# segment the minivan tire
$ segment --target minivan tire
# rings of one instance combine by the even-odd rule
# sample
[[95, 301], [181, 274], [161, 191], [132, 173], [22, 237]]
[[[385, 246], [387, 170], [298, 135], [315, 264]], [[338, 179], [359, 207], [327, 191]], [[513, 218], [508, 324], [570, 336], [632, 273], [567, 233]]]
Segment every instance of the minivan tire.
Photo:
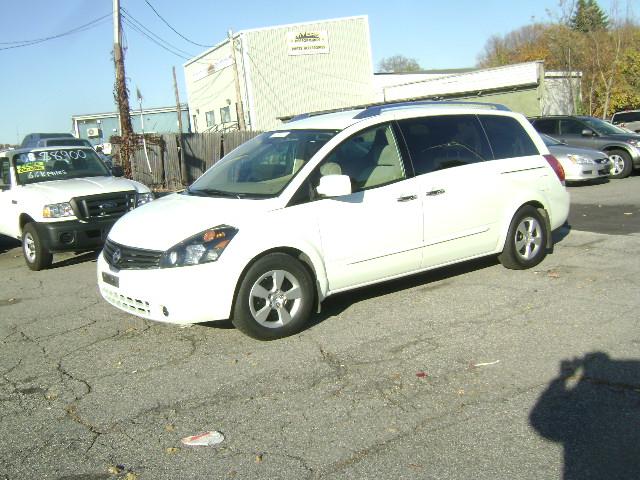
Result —
[[22, 245], [23, 255], [28, 268], [34, 271], [38, 271], [47, 268], [51, 265], [53, 256], [43, 245], [34, 223], [29, 223], [24, 226], [22, 234]]
[[518, 210], [512, 220], [507, 235], [503, 251], [497, 256], [500, 262], [505, 268], [518, 270], [531, 268], [538, 264], [546, 257], [547, 251], [547, 229], [545, 220], [538, 210], [534, 207], [530, 205], [525, 205]]
[[628, 177], [631, 173], [633, 168], [632, 159], [630, 155], [626, 151], [619, 149], [615, 149], [608, 152], [609, 157], [613, 164], [609, 178], [619, 179]]
[[235, 299], [232, 316], [232, 324], [242, 332], [258, 340], [274, 340], [298, 333], [306, 325], [312, 310], [314, 299], [313, 281], [307, 269], [300, 261], [285, 253], [273, 253], [264, 256], [251, 265], [242, 278]]

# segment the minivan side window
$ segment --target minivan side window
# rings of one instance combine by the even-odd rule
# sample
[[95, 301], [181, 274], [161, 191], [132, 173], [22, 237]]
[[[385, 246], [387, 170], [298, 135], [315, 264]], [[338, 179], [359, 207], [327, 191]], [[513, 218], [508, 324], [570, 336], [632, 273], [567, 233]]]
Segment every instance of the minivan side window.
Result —
[[479, 117], [487, 135], [493, 151], [493, 155], [495, 159], [501, 159], [534, 155], [538, 155], [539, 151], [528, 134], [517, 120], [511, 117], [492, 115], [480, 115]]
[[444, 115], [438, 116], [407, 119], [398, 121], [402, 133], [409, 151], [416, 175], [458, 166], [481, 162], [492, 158], [490, 148], [485, 135], [479, 122], [475, 115]]
[[362, 131], [344, 141], [334, 149], [316, 169], [315, 175], [319, 182], [319, 177], [328, 174], [340, 174], [347, 175], [351, 178], [353, 192], [367, 189], [391, 183], [405, 178], [404, 168], [392, 127], [388, 124], [383, 124]]

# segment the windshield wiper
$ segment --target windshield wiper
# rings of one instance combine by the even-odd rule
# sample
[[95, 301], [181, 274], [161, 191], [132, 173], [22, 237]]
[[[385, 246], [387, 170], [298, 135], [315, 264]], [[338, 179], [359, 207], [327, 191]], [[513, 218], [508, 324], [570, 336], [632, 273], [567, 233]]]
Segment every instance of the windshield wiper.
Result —
[[206, 188], [204, 189], [193, 189], [187, 188], [187, 192], [190, 194], [199, 196], [226, 197], [237, 198], [239, 199], [243, 197], [243, 194], [238, 193]]

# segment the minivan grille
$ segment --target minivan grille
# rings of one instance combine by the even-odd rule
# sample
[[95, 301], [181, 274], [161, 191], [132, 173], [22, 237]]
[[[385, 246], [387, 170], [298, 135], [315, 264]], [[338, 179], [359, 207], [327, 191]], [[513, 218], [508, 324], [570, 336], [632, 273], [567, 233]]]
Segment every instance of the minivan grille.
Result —
[[159, 268], [160, 259], [163, 253], [162, 251], [140, 249], [126, 246], [119, 244], [107, 239], [104, 246], [103, 253], [104, 257], [108, 264], [118, 269], [150, 269]]
[[86, 220], [113, 217], [120, 217], [135, 207], [136, 195], [136, 191], [123, 191], [121, 192], [114, 192], [74, 198], [70, 202], [73, 210], [77, 217], [82, 220]]

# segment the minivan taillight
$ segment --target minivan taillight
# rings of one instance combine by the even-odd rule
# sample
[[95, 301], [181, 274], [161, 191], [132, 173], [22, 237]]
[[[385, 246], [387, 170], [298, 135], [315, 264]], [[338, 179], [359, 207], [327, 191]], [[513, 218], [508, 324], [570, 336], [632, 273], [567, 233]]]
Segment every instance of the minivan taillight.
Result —
[[552, 155], [548, 154], [549, 155], [544, 155], [544, 157], [552, 168], [563, 185], [565, 182], [565, 172], [562, 166], [558, 160]]

